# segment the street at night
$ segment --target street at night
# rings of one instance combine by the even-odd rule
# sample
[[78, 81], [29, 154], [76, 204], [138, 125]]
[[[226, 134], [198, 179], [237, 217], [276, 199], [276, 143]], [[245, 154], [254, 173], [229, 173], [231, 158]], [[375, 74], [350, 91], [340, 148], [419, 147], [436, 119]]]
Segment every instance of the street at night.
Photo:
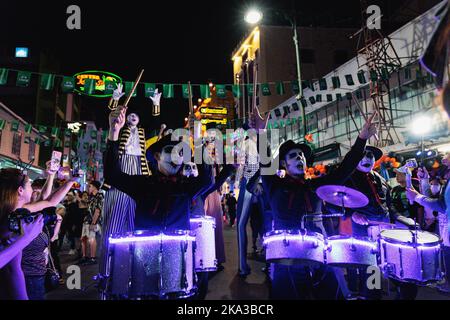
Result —
[[2, 36], [0, 40], [0, 300], [79, 301], [109, 301], [110, 306], [129, 301], [148, 303], [177, 318], [219, 317], [219, 302], [223, 316], [253, 316], [280, 319], [297, 308], [296, 301], [378, 301], [382, 310], [383, 302], [450, 300], [450, 171], [449, 0], [396, 0], [298, 1], [294, 0], [218, 1], [109, 3], [90, 1], [42, 1], [26, 4], [6, 0], [0, 4]]

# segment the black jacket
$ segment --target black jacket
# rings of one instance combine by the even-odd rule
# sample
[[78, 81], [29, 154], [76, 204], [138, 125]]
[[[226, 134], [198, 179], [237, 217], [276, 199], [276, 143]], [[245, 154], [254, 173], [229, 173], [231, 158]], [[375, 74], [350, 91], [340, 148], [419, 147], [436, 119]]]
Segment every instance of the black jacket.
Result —
[[[316, 195], [315, 190], [321, 186], [326, 185], [337, 185], [345, 183], [362, 158], [365, 147], [366, 140], [357, 138], [350, 151], [347, 153], [339, 167], [333, 172], [325, 176], [313, 180], [295, 179], [288, 176], [282, 179], [275, 175], [265, 175], [261, 176], [264, 190], [268, 198], [273, 213], [274, 225], [274, 230], [287, 229], [299, 229], [301, 225], [301, 220], [304, 214], [314, 214], [322, 212], [322, 200]], [[248, 183], [247, 188], [250, 192], [257, 182], [260, 176], [259, 171]]]
[[118, 148], [119, 142], [108, 141], [104, 160], [105, 168], [105, 177], [110, 183], [114, 187], [127, 194], [136, 201], [135, 222], [135, 230], [165, 231], [184, 230], [190, 230], [189, 218], [192, 199], [198, 195], [203, 193], [205, 189], [211, 186], [212, 177], [211, 172], [211, 166], [207, 165], [199, 166], [199, 176], [195, 178], [187, 178], [179, 176], [175, 177], [166, 177], [156, 171], [152, 176], [130, 175], [123, 173], [120, 169]]

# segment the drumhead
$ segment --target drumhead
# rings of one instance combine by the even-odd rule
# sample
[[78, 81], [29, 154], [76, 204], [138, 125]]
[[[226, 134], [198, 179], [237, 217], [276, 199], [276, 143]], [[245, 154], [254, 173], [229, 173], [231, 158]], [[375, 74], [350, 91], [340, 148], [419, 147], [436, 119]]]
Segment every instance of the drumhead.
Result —
[[[391, 230], [382, 230], [380, 234], [381, 239], [385, 240], [386, 242], [399, 243], [413, 243], [413, 233], [415, 236], [416, 231], [412, 230], [398, 229], [393, 229]], [[417, 230], [417, 243], [423, 245], [433, 245], [437, 244], [442, 241], [439, 236], [435, 234], [425, 231]]]
[[166, 236], [172, 237], [181, 236], [179, 237], [188, 236], [195, 236], [194, 233], [189, 230], [175, 230], [171, 231], [166, 231], [163, 233], [163, 237]]

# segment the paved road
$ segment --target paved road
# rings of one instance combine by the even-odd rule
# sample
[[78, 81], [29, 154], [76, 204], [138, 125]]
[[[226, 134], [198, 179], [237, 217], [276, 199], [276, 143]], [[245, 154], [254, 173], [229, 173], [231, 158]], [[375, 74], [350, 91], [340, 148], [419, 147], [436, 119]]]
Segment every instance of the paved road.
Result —
[[[253, 271], [245, 280], [237, 276], [237, 248], [236, 229], [224, 226], [224, 237], [227, 256], [224, 270], [215, 274], [210, 278], [209, 285], [209, 291], [206, 300], [264, 300], [268, 299], [268, 283], [264, 273], [260, 271], [264, 264], [260, 257], [249, 254], [249, 264]], [[47, 299], [52, 300], [94, 300], [98, 299], [98, 290], [93, 286], [84, 291], [80, 290], [68, 290], [64, 284], [59, 288], [51, 292], [47, 295]], [[436, 290], [432, 288], [423, 287], [419, 289], [418, 300], [450, 300], [450, 297], [439, 294]], [[82, 287], [93, 284], [92, 277], [97, 273], [98, 265], [81, 266], [82, 276]], [[74, 257], [69, 255], [63, 251], [61, 255], [64, 271], [71, 264], [75, 263]], [[389, 300], [394, 298], [394, 294], [387, 295], [387, 281], [382, 284], [385, 291], [384, 299]]]

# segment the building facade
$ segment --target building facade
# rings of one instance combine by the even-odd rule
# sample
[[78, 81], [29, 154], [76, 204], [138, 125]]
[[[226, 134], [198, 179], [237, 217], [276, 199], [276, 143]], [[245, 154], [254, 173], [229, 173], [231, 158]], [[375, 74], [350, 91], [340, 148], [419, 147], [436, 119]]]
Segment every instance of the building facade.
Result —
[[[23, 165], [28, 163], [31, 165], [28, 171], [30, 178], [34, 179], [40, 176], [44, 173], [43, 168], [39, 166], [39, 159], [40, 147], [39, 143], [35, 143], [36, 139], [43, 141], [48, 138], [39, 133], [39, 131], [33, 128], [30, 133], [26, 133], [25, 127], [28, 123], [16, 114], [4, 104], [0, 101], [0, 119], [5, 122], [2, 130], [0, 130], [0, 168], [17, 167], [17, 160], [21, 160]], [[16, 127], [12, 124], [15, 123]]]
[[[234, 83], [242, 85], [243, 94], [237, 105], [238, 118], [247, 118], [252, 106], [255, 102], [263, 113], [270, 111], [272, 107], [286, 100], [292, 95], [291, 82], [297, 80], [296, 53], [293, 40], [293, 31], [291, 27], [261, 25], [254, 28], [249, 34], [239, 45], [232, 54]], [[356, 48], [356, 39], [351, 40], [350, 36], [355, 33], [355, 29], [308, 28], [298, 27], [301, 70], [302, 79], [312, 80], [320, 77], [349, 59]], [[253, 84], [255, 79], [257, 83], [266, 83], [270, 84], [271, 96], [262, 95], [259, 87], [255, 99], [248, 94], [246, 85]], [[276, 83], [281, 81], [285, 83], [285, 94], [278, 94], [275, 87]]]
[[[383, 128], [381, 139], [386, 140], [382, 147], [385, 152], [403, 152], [416, 149], [422, 146], [443, 150], [449, 146], [447, 121], [441, 115], [434, 103], [435, 89], [431, 75], [419, 63], [420, 58], [425, 51], [439, 23], [438, 14], [447, 1], [443, 1], [431, 9], [391, 34], [392, 47], [386, 53], [392, 57], [396, 54], [400, 57], [401, 66], [395, 71], [388, 75], [384, 87], [385, 93], [382, 97], [385, 107], [383, 117], [389, 124]], [[310, 88], [305, 89], [302, 103], [306, 108], [306, 133], [312, 135], [313, 144], [320, 155], [316, 160], [334, 161], [341, 155], [346, 153], [358, 135], [367, 115], [372, 114], [375, 110], [370, 94], [371, 75], [366, 65], [365, 56], [359, 55], [329, 73], [322, 76], [322, 84], [318, 81]], [[286, 140], [304, 141], [300, 120], [300, 104], [293, 95], [291, 98], [279, 104], [271, 110], [270, 128], [278, 129], [279, 139], [271, 146], [275, 153], [280, 143]], [[421, 125], [430, 127], [427, 132], [418, 136], [413, 125], [416, 119], [424, 116], [430, 121]], [[376, 146], [380, 141], [373, 140], [368, 142]], [[336, 78], [339, 78], [340, 85], [336, 87]], [[362, 73], [363, 77], [357, 75]]]

